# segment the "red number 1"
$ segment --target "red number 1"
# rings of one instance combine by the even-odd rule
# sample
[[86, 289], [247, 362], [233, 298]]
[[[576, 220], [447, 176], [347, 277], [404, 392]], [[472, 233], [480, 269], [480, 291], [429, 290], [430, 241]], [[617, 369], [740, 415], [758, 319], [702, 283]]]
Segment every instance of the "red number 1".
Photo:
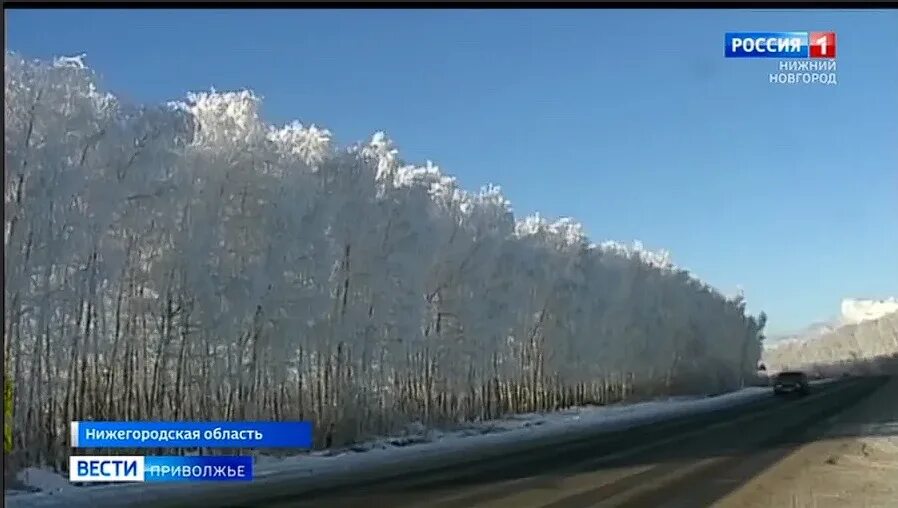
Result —
[[809, 46], [809, 58], [824, 58], [831, 59], [836, 57], [836, 36], [835, 32], [811, 32], [809, 35], [810, 48]]
[[815, 44], [820, 46], [820, 54], [825, 57], [827, 54], [827, 43], [828, 37], [825, 35], [813, 41]]

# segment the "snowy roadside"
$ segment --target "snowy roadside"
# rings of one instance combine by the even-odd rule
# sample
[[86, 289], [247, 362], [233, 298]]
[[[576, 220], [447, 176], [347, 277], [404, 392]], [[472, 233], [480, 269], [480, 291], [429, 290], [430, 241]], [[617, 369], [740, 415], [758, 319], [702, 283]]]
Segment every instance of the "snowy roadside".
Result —
[[719, 508], [749, 508], [757, 506], [805, 506], [843, 508], [898, 507], [898, 377], [893, 379], [854, 407], [830, 418], [824, 424], [827, 428], [817, 439], [805, 445], [734, 492], [719, 504]]
[[[410, 426], [406, 435], [379, 439], [340, 450], [318, 451], [281, 459], [264, 456], [258, 457], [254, 469], [254, 482], [288, 478], [322, 480], [348, 473], [359, 474], [413, 461], [448, 459], [458, 455], [490, 447], [522, 443], [534, 440], [568, 437], [581, 432], [614, 431], [632, 426], [741, 405], [769, 395], [771, 390], [765, 387], [751, 387], [714, 397], [678, 397], [631, 404], [580, 407], [546, 414], [523, 414], [504, 419], [470, 424], [461, 429], [447, 432], [426, 429], [419, 425]], [[5, 492], [5, 505], [11, 508], [32, 508], [54, 506], [124, 506], [123, 499], [155, 497], [161, 500], [169, 496], [190, 492], [207, 484], [120, 484], [89, 487], [75, 487], [57, 473], [31, 468], [19, 476], [22, 482], [38, 492]]]

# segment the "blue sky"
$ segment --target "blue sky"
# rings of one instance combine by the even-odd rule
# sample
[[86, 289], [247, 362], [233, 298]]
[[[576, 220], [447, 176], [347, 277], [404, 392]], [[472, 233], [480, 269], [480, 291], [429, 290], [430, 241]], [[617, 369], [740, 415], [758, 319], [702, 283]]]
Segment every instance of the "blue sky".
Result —
[[[357, 141], [385, 129], [409, 161], [433, 160], [470, 190], [491, 182], [501, 185], [517, 212], [576, 217], [595, 240], [643, 240], [649, 247], [670, 249], [676, 261], [729, 294], [742, 284], [752, 311], [766, 310], [771, 334], [791, 330], [837, 315], [840, 298], [898, 296], [898, 11], [506, 10], [133, 10], [7, 11], [7, 47], [31, 58], [84, 52], [111, 92], [136, 102], [155, 102], [183, 97], [190, 90], [251, 88], [264, 97], [264, 115], [274, 124], [296, 119], [330, 128], [341, 142]], [[724, 31], [836, 30], [838, 38], [838, 86], [789, 86], [769, 84], [768, 73], [776, 71], [776, 60], [723, 59]]]

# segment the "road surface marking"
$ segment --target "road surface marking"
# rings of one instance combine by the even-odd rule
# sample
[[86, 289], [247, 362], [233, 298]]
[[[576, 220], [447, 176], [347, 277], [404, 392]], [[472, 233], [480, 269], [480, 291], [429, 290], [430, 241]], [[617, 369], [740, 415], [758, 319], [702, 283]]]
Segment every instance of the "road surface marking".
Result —
[[590, 506], [590, 508], [606, 508], [618, 506], [639, 495], [660, 489], [667, 484], [672, 483], [681, 478], [689, 475], [695, 472], [727, 459], [727, 457], [714, 457], [703, 459], [693, 463], [676, 468], [671, 472], [652, 479], [642, 484], [637, 487], [611, 497]]

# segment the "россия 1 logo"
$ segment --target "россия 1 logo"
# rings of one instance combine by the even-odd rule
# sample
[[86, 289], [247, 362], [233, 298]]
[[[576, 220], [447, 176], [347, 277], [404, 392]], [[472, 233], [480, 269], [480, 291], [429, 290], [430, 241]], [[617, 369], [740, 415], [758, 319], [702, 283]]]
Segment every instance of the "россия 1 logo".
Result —
[[726, 32], [725, 37], [725, 49], [724, 54], [726, 58], [754, 58], [779, 59], [779, 73], [770, 73], [769, 78], [771, 83], [786, 84], [836, 84], [836, 38], [836, 33], [831, 31], [823, 32], [792, 31], [794, 32]]
[[836, 32], [727, 32], [725, 36], [725, 58], [815, 58], [834, 59], [836, 55]]

